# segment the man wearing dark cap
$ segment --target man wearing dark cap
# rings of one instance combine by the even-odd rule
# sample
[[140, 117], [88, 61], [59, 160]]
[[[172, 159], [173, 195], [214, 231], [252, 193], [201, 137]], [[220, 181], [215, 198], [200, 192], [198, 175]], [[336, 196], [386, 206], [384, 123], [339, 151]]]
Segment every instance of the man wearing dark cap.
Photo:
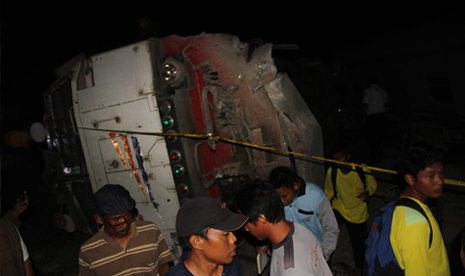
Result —
[[167, 276], [208, 276], [212, 275], [217, 276], [242, 276], [242, 270], [236, 252], [236, 238], [232, 231], [239, 229], [246, 223], [248, 217], [233, 213], [223, 204], [219, 201], [213, 198], [203, 197], [198, 197], [190, 200], [183, 204], [177, 214], [176, 223], [176, 227], [184, 253], [182, 255], [179, 263], [168, 272]]
[[79, 257], [79, 272], [80, 276], [87, 275], [157, 275], [163, 276], [169, 269], [169, 262], [173, 260], [167, 245], [161, 232], [154, 223], [146, 221], [136, 220], [137, 212], [134, 200], [125, 188], [117, 184], [107, 184], [95, 193], [93, 200], [96, 213], [95, 220], [104, 227], [97, 233], [81, 246]]

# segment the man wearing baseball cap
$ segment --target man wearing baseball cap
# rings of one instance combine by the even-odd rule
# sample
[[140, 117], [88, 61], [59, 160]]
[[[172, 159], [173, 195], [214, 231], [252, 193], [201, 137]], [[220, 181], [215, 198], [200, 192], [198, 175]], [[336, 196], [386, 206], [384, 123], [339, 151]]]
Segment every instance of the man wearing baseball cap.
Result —
[[173, 259], [161, 232], [154, 223], [146, 221], [136, 220], [137, 212], [134, 200], [123, 186], [116, 184], [106, 184], [94, 194], [93, 201], [96, 213], [95, 218], [98, 223], [104, 227], [97, 233], [81, 246], [79, 257], [79, 272], [80, 276], [89, 275], [158, 275], [163, 276], [170, 268], [168, 263]]
[[191, 199], [184, 204], [177, 213], [176, 224], [176, 229], [184, 252], [182, 255], [178, 264], [170, 270], [166, 276], [199, 276], [203, 275], [242, 276], [242, 270], [236, 252], [236, 238], [232, 231], [239, 229], [246, 223], [248, 217], [231, 212], [226, 206], [216, 199], [207, 197], [200, 197]]

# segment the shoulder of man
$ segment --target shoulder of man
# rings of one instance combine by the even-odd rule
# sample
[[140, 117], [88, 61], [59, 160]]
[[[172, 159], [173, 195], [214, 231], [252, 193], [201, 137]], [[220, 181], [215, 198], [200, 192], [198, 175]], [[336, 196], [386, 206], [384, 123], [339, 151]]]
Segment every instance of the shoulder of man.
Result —
[[323, 190], [323, 189], [318, 186], [315, 184], [308, 182], [306, 182], [306, 194], [308, 194], [314, 197], [322, 199], [325, 197], [326, 197], [326, 195]]
[[359, 177], [360, 182], [366, 182], [366, 174], [370, 174], [371, 172], [366, 166], [366, 164], [357, 162], [353, 162], [358, 165], [360, 166], [352, 166], [352, 170], [348, 173], [351, 174], [357, 174]]
[[138, 220], [136, 220], [135, 223], [136, 228], [137, 232], [142, 233], [153, 233], [158, 236], [163, 234], [162, 233], [161, 230], [158, 228], [156, 224], [150, 221]]
[[[312, 237], [312, 241], [314, 242], [318, 240], [317, 239], [315, 235], [306, 227], [299, 223], [295, 222], [293, 222], [294, 226], [294, 233], [293, 238], [295, 239], [299, 239], [303, 237]], [[309, 240], [305, 242], [310, 242], [310, 240]]]
[[180, 260], [175, 266], [171, 268], [165, 276], [192, 276], [192, 275], [187, 269], [184, 264], [185, 259], [186, 261], [187, 256], [187, 252], [185, 252], [181, 255]]
[[[413, 238], [415, 240], [418, 238], [422, 237], [426, 238], [429, 232], [429, 244], [431, 248], [433, 237], [433, 229], [428, 218], [423, 206], [426, 206], [417, 200], [411, 198], [412, 202], [416, 202], [419, 206], [414, 206], [410, 203], [398, 205], [394, 211], [394, 217], [397, 217], [396, 223], [393, 218], [392, 227], [398, 229], [400, 226], [403, 232], [411, 232], [413, 228], [420, 232], [414, 232], [417, 233]], [[406, 225], [403, 228], [402, 225]]]
[[185, 267], [183, 262], [180, 262], [177, 264], [169, 270], [165, 276], [192, 276], [185, 271]]
[[355, 164], [362, 166], [358, 168], [360, 168], [365, 172], [372, 172], [367, 168], [367, 164], [359, 162], [355, 162]]
[[13, 223], [9, 220], [4, 217], [2, 218], [0, 218], [0, 225], [2, 230], [4, 229], [8, 229], [9, 231], [13, 231], [14, 229], [14, 232], [16, 228], [14, 224], [15, 223]]
[[327, 169], [326, 174], [327, 174], [331, 173], [333, 168], [333, 166], [331, 166]]
[[158, 230], [158, 228], [155, 223], [151, 221], [141, 220], [135, 220], [136, 227], [149, 226], [153, 226], [157, 228]]
[[417, 210], [411, 207], [407, 206], [399, 205], [401, 206], [396, 206], [396, 210], [393, 211], [395, 212], [399, 210], [398, 208], [403, 208], [405, 218], [406, 226], [413, 225], [411, 224], [418, 223], [423, 223], [428, 224], [428, 222], [424, 215]]
[[305, 182], [307, 189], [313, 192], [314, 191], [323, 192], [323, 190], [317, 185], [310, 182]]
[[80, 250], [81, 253], [93, 248], [97, 246], [97, 247], [101, 245], [106, 243], [106, 242], [102, 234], [103, 232], [100, 230], [96, 233], [83, 244], [81, 245]]
[[407, 224], [408, 225], [418, 222], [421, 222], [426, 224], [428, 223], [424, 215], [421, 214], [421, 213], [414, 209], [410, 207], [404, 207], [404, 211]]

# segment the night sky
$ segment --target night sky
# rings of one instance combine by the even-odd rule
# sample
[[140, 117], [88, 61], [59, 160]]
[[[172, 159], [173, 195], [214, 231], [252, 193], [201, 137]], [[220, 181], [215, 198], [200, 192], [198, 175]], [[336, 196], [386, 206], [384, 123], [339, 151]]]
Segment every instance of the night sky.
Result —
[[54, 69], [73, 57], [81, 53], [92, 55], [136, 42], [137, 18], [140, 14], [147, 14], [160, 24], [163, 35], [175, 34], [183, 36], [197, 35], [204, 31], [208, 33], [220, 32], [236, 35], [243, 41], [259, 38], [272, 43], [294, 43], [301, 47], [303, 55], [324, 61], [330, 60], [334, 52], [347, 46], [359, 43], [369, 37], [424, 24], [444, 15], [460, 6], [462, 1], [421, 1], [421, 5], [413, 4], [406, 1], [363, 1], [364, 4], [353, 4], [360, 1], [344, 1], [349, 3], [343, 4], [324, 1], [284, 1], [258, 7], [255, 3], [251, 9], [247, 6], [255, 2], [237, 1], [229, 1], [233, 4], [226, 4], [222, 1], [196, 1], [196, 4], [179, 4], [184, 1], [165, 1], [169, 4], [160, 4], [155, 2], [133, 1], [128, 4], [115, 4], [115, 1], [98, 0], [94, 1], [29, 1], [3, 5], [3, 23], [1, 103], [2, 107], [2, 133], [11, 130], [22, 130], [43, 117], [42, 94], [56, 79]]

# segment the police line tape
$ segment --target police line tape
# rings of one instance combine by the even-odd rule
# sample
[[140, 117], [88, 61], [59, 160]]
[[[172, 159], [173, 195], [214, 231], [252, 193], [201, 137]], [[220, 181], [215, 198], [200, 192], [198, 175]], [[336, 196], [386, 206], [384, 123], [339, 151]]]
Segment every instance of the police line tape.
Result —
[[[376, 171], [393, 174], [397, 175], [397, 171], [391, 170], [370, 166], [353, 163], [349, 162], [343, 162], [336, 160], [315, 156], [283, 150], [262, 146], [241, 141], [237, 141], [232, 139], [216, 136], [204, 134], [196, 134], [174, 133], [147, 132], [131, 131], [119, 130], [99, 129], [79, 127], [79, 129], [109, 132], [132, 134], [136, 134], [154, 136], [171, 136], [191, 138], [202, 139], [212, 139], [216, 141], [221, 141], [234, 144], [265, 150], [289, 154], [296, 156], [300, 156], [323, 161], [328, 162], [364, 168], [368, 169], [372, 171]], [[446, 184], [465, 187], [465, 181], [456, 180], [450, 179], [445, 179], [444, 182]]]

